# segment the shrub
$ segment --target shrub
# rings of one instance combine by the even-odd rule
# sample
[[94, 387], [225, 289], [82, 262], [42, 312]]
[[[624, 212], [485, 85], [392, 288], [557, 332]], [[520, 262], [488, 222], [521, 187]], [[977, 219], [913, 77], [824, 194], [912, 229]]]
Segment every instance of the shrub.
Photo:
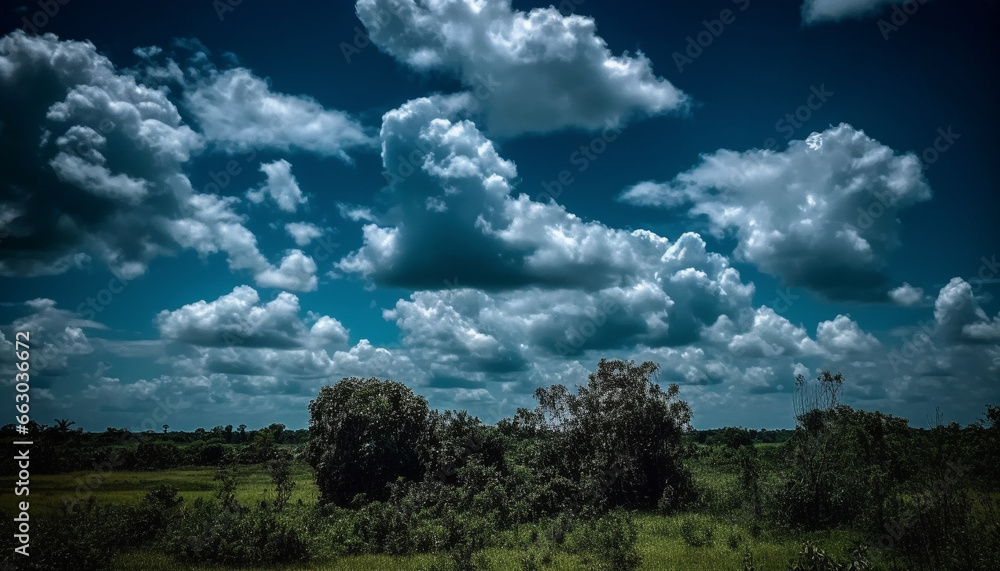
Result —
[[711, 545], [714, 540], [714, 532], [713, 528], [707, 525], [702, 525], [694, 515], [687, 515], [681, 520], [680, 529], [680, 534], [685, 543], [692, 547], [702, 547]]
[[308, 461], [315, 470], [322, 501], [345, 507], [360, 493], [370, 500], [388, 500], [389, 494], [388, 485], [401, 477], [408, 480], [416, 480], [423, 476], [418, 447], [427, 430], [428, 406], [426, 400], [401, 383], [373, 378], [363, 379], [353, 377], [343, 379], [334, 386], [323, 387], [316, 399], [310, 402], [310, 441], [307, 453]]
[[275, 563], [301, 561], [308, 558], [308, 551], [304, 540], [295, 529], [275, 517], [271, 511], [260, 507], [250, 509], [240, 506], [235, 509], [222, 509], [218, 504], [197, 499], [190, 508], [184, 509], [172, 527], [167, 531], [166, 552], [187, 563], [210, 563], [234, 566], [266, 565]]
[[588, 521], [578, 526], [571, 535], [569, 550], [581, 555], [581, 559], [586, 567], [595, 571], [632, 571], [638, 568], [641, 563], [641, 556], [637, 550], [638, 530], [635, 522], [629, 514], [619, 509], [612, 511], [597, 519]]

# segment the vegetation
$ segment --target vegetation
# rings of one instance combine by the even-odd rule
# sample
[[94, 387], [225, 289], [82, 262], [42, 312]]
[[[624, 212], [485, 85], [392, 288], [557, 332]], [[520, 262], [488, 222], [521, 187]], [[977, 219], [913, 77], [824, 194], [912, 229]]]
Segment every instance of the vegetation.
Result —
[[[795, 431], [751, 431], [739, 427], [697, 432], [690, 427], [691, 411], [675, 385], [660, 389], [654, 364], [604, 360], [575, 392], [559, 385], [536, 390], [538, 404], [492, 426], [462, 411], [436, 411], [400, 382], [351, 378], [322, 389], [310, 406], [309, 431], [290, 431], [276, 424], [256, 430], [227, 427], [192, 432], [83, 433], [65, 418], [50, 427], [36, 426], [36, 452], [47, 470], [32, 476], [31, 561], [13, 560], [11, 535], [2, 562], [33, 569], [203, 569], [622, 570], [652, 569], [811, 570], [983, 570], [1000, 568], [1000, 524], [996, 477], [1000, 447], [1000, 408], [988, 406], [981, 421], [967, 427], [940, 424], [928, 430], [911, 428], [905, 419], [844, 406], [837, 398], [844, 379], [831, 373], [797, 381], [798, 408]], [[1, 499], [5, 514], [14, 514], [16, 499], [7, 494]], [[1, 429], [9, 440], [15, 438], [10, 426]]]

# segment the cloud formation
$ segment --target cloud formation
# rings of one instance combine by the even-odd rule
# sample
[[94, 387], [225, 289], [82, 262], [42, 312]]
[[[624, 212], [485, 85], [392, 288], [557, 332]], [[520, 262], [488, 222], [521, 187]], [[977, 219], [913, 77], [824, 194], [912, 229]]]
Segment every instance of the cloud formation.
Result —
[[614, 56], [596, 30], [594, 19], [577, 15], [562, 16], [554, 7], [532, 9], [526, 13], [512, 9], [510, 0], [483, 2], [472, 0], [358, 0], [355, 7], [373, 42], [390, 55], [419, 71], [441, 70], [455, 75], [476, 94], [471, 109], [485, 111], [489, 133], [508, 136], [523, 133], [542, 133], [570, 127], [592, 130], [604, 128], [610, 123], [621, 123], [636, 115], [654, 115], [686, 109], [688, 97], [666, 80], [654, 74], [651, 61], [642, 54]]
[[247, 198], [252, 202], [260, 204], [267, 197], [274, 201], [280, 210], [287, 212], [295, 212], [300, 204], [306, 204], [307, 200], [301, 190], [295, 177], [291, 173], [291, 164], [283, 159], [268, 163], [262, 163], [259, 170], [266, 175], [266, 183], [258, 189], [252, 189], [246, 193]]
[[304, 96], [294, 96], [273, 92], [266, 81], [244, 68], [236, 68], [223, 71], [210, 70], [207, 76], [196, 81], [185, 90], [184, 104], [194, 115], [205, 137], [225, 150], [236, 152], [252, 149], [303, 150], [326, 156], [335, 156], [349, 162], [346, 151], [353, 148], [372, 146], [373, 142], [361, 124], [343, 112], [327, 109], [311, 98]]
[[205, 255], [221, 251], [228, 254], [230, 269], [252, 271], [259, 285], [301, 290], [316, 289], [315, 263], [298, 251], [289, 252], [277, 267], [268, 262], [236, 209], [237, 198], [195, 193], [183, 169], [191, 157], [205, 148], [204, 138], [184, 124], [176, 107], [166, 96], [166, 90], [153, 89], [122, 73], [89, 42], [61, 41], [54, 35], [30, 36], [18, 31], [0, 39], [0, 81], [13, 88], [0, 91], [0, 150], [8, 164], [0, 174], [0, 210], [6, 213], [8, 236], [0, 253], [0, 274], [22, 276], [61, 274], [96, 258], [121, 278], [132, 279], [144, 273], [152, 259], [186, 247]]
[[804, 25], [814, 24], [829, 21], [839, 21], [845, 19], [858, 19], [876, 14], [884, 7], [895, 3], [899, 0], [804, 0], [801, 10]]
[[900, 211], [931, 198], [931, 190], [922, 173], [920, 161], [914, 153], [898, 153], [845, 123], [809, 136], [805, 141], [792, 140], [785, 151], [753, 150], [738, 152], [723, 149], [703, 156], [699, 164], [666, 183], [645, 183], [634, 186], [622, 193], [621, 200], [635, 205], [687, 209], [691, 216], [706, 216], [712, 231], [720, 236], [732, 229], [739, 242], [736, 255], [793, 286], [803, 287], [832, 300], [882, 301], [888, 299], [886, 268], [888, 254], [900, 245]]
[[349, 333], [339, 321], [328, 316], [318, 316], [310, 327], [299, 318], [300, 308], [298, 297], [288, 292], [280, 292], [274, 300], [262, 304], [258, 292], [249, 286], [238, 286], [231, 292], [211, 302], [199, 301], [172, 311], [164, 310], [156, 316], [156, 324], [163, 338], [201, 347], [249, 347], [283, 349], [346, 344]]

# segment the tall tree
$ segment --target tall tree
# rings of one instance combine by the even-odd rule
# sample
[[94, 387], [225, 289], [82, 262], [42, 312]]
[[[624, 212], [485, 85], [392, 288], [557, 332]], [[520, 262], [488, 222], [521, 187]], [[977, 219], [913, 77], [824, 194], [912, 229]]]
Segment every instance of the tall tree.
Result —
[[342, 380], [335, 385], [322, 387], [316, 399], [310, 403], [310, 441], [306, 457], [315, 470], [322, 503], [330, 502], [347, 507], [356, 494], [364, 494], [368, 500], [386, 500], [389, 496], [387, 485], [400, 477], [415, 480], [423, 475], [418, 446], [426, 431], [429, 411], [427, 402], [402, 383], [374, 378], [365, 379], [350, 377]]

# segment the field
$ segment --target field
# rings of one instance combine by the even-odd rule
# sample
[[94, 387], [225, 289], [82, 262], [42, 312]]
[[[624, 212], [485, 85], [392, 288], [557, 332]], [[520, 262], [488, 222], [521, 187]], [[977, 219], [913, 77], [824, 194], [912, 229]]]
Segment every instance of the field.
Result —
[[[634, 571], [638, 570], [773, 571], [991, 571], [1000, 567], [1000, 465], [1000, 408], [987, 406], [987, 421], [965, 427], [940, 425], [930, 430], [912, 429], [905, 419], [830, 402], [799, 415], [796, 430], [689, 429], [690, 409], [673, 384], [665, 392], [650, 381], [655, 365], [602, 361], [591, 388], [574, 397], [558, 386], [538, 391], [539, 407], [489, 426], [464, 411], [436, 411], [401, 382], [351, 378], [324, 389], [310, 406], [310, 430], [286, 430], [280, 423], [247, 432], [245, 426], [138, 434], [112, 428], [100, 434], [69, 430], [65, 421], [54, 427], [33, 427], [38, 434], [31, 457], [30, 560], [19, 559], [14, 547], [28, 538], [8, 533], [3, 563], [27, 564], [27, 569], [93, 571], [202, 569], [482, 571]], [[8, 519], [18, 517], [20, 496], [3, 495], [0, 506]], [[0, 430], [13, 441], [12, 425]], [[552, 419], [572, 408], [573, 416]]]
[[[639, 533], [637, 546], [643, 561], [639, 569], [709, 571], [742, 569], [744, 546], [752, 549], [758, 570], [784, 569], [804, 541], [811, 541], [830, 552], [846, 552], [858, 534], [850, 531], [829, 531], [778, 536], [763, 532], [755, 538], [749, 526], [718, 515], [684, 514], [666, 516], [650, 513], [638, 513], [636, 519]], [[120, 505], [136, 505], [152, 487], [164, 485], [176, 486], [186, 502], [212, 498], [217, 488], [214, 468], [189, 467], [154, 472], [128, 471], [110, 473], [92, 490], [97, 502]], [[408, 556], [369, 555], [333, 556], [298, 565], [240, 569], [352, 571], [417, 571], [427, 568], [436, 558], [434, 553]], [[61, 498], [74, 495], [78, 486], [92, 476], [92, 472], [82, 472], [32, 477], [32, 515], [57, 514], [62, 506]], [[219, 571], [238, 568], [208, 565], [192, 567], [176, 562], [169, 556], [151, 551], [137, 551], [116, 556], [112, 568], [116, 571], [172, 571], [176, 570]], [[236, 495], [240, 502], [250, 506], [273, 498], [274, 493], [268, 473], [261, 466], [241, 466], [238, 470]], [[693, 465], [696, 482], [716, 495], [723, 495], [736, 478], [732, 471], [714, 467], [711, 462], [704, 460]], [[300, 499], [306, 507], [316, 502], [318, 494], [311, 467], [298, 461], [291, 467], [295, 485], [291, 500], [293, 513]], [[492, 547], [484, 550], [482, 555], [490, 570], [519, 569], [521, 553], [517, 548]], [[712, 529], [713, 540], [705, 546], [690, 546], [681, 535], [681, 528], [686, 520], [693, 520], [699, 530]], [[558, 552], [548, 570], [579, 570], [578, 558]], [[506, 542], [516, 543], [514, 536], [527, 536], [532, 525], [525, 525], [513, 531], [500, 534]], [[5, 493], [1, 504], [5, 516], [14, 514], [15, 497]]]

